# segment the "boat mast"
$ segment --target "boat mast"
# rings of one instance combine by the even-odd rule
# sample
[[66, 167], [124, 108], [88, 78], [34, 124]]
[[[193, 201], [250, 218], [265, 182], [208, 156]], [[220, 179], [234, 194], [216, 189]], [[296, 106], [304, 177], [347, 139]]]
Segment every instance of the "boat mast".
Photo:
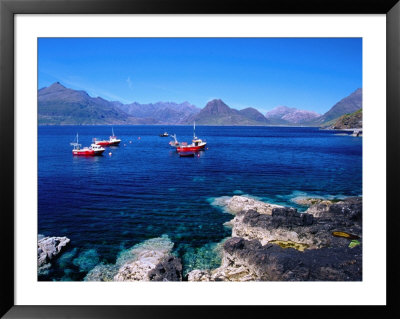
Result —
[[113, 126], [112, 129], [112, 136], [114, 136]]
[[194, 122], [194, 133], [193, 138], [196, 139], [195, 128], [195, 120]]
[[76, 140], [77, 141], [69, 144], [75, 147], [73, 148], [78, 150], [80, 149], [80, 145], [78, 139], [78, 134], [77, 132]]

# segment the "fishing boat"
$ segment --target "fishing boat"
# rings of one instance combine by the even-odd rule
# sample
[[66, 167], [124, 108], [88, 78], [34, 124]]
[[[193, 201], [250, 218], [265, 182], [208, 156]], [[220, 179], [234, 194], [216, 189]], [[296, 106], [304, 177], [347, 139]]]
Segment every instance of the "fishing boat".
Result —
[[162, 133], [164, 134], [160, 134], [160, 137], [167, 137], [170, 135], [166, 132]]
[[120, 144], [121, 140], [117, 138], [114, 134], [113, 127], [112, 130], [112, 136], [109, 137], [109, 140], [104, 140], [98, 141], [95, 139], [94, 143], [101, 146], [118, 146]]
[[207, 143], [201, 139], [196, 136], [195, 131], [195, 121], [194, 123], [194, 131], [192, 143], [187, 145], [184, 145], [184, 143], [179, 143], [179, 144], [176, 148], [178, 152], [189, 151], [198, 151], [204, 149]]
[[78, 134], [77, 132], [76, 141], [77, 142], [70, 143], [74, 148], [73, 147], [72, 153], [73, 155], [82, 156], [100, 156], [106, 150], [102, 147], [94, 143], [89, 147], [87, 147], [81, 148], [82, 144], [79, 144], [78, 138]]

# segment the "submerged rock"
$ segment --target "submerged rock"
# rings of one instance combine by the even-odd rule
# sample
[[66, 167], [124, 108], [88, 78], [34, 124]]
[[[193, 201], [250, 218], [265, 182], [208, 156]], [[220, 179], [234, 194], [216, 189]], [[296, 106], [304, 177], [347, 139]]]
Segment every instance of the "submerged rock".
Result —
[[100, 263], [90, 270], [86, 276], [85, 275], [84, 281], [113, 281], [114, 276], [115, 276], [118, 271], [119, 267], [114, 264], [108, 264]]
[[120, 254], [117, 259], [115, 264], [106, 264], [102, 263], [93, 268], [86, 276], [84, 280], [89, 281], [182, 281], [182, 265], [180, 259], [172, 255], [173, 244], [167, 235], [162, 237], [150, 239], [136, 245]]
[[50, 261], [62, 251], [67, 245], [70, 241], [70, 239], [66, 237], [44, 237], [40, 234], [38, 237], [38, 267], [39, 273], [47, 271], [51, 266]]
[[184, 255], [182, 257], [183, 263], [185, 266], [185, 271], [183, 275], [185, 275], [192, 270], [197, 269], [201, 269], [205, 270], [214, 269], [220, 266], [222, 261], [222, 254], [223, 244], [226, 239], [225, 239], [218, 243], [209, 243], [197, 248], [190, 247], [186, 247]]
[[87, 272], [97, 265], [99, 263], [100, 259], [99, 255], [95, 249], [88, 249], [79, 254], [79, 256], [73, 260], [73, 264], [78, 267], [80, 272]]

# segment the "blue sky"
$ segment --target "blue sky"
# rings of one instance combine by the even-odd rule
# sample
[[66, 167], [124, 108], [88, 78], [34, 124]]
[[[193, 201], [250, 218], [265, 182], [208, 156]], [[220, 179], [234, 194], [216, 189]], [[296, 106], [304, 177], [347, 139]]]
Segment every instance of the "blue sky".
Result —
[[219, 98], [232, 107], [239, 109], [254, 107], [264, 113], [277, 106], [282, 105], [324, 113], [338, 101], [362, 86], [362, 38], [148, 38], [39, 38], [38, 43], [38, 88], [46, 87], [57, 81], [70, 88], [84, 90], [92, 96], [99, 96], [108, 100], [116, 100], [126, 103], [148, 103], [160, 101], [189, 102], [201, 108], [211, 99]]

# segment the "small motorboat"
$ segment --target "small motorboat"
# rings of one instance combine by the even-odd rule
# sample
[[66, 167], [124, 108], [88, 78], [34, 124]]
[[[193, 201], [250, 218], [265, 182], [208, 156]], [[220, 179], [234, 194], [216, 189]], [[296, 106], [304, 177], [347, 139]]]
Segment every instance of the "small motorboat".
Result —
[[99, 145], [93, 143], [90, 147], [87, 147], [81, 148], [81, 144], [79, 144], [78, 139], [78, 133], [76, 137], [76, 142], [70, 143], [70, 145], [74, 146], [72, 153], [73, 155], [82, 156], [100, 156], [105, 150], [104, 148]]
[[94, 143], [101, 146], [118, 146], [120, 144], [121, 140], [117, 138], [114, 134], [113, 127], [112, 129], [112, 136], [109, 137], [109, 140], [104, 140], [98, 141], [95, 139], [94, 138]]
[[160, 134], [160, 137], [167, 137], [170, 135], [166, 132], [162, 133], [164, 134]]

